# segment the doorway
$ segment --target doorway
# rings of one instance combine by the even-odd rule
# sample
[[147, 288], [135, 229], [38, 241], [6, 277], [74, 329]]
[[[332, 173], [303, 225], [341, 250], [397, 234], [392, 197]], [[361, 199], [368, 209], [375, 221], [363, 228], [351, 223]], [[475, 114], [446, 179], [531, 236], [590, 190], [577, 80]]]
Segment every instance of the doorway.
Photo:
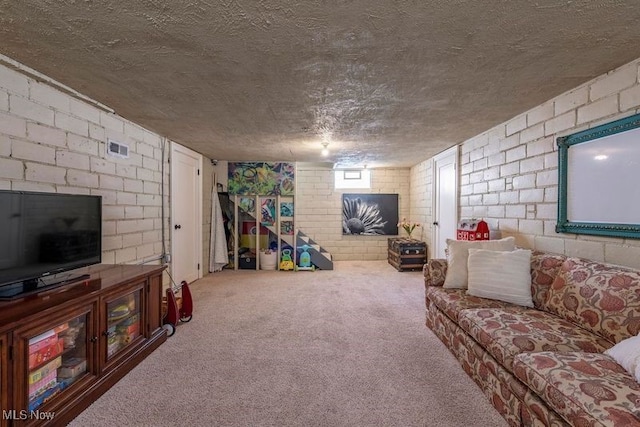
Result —
[[433, 160], [433, 198], [432, 249], [431, 258], [446, 258], [445, 250], [447, 246], [446, 239], [455, 239], [457, 226], [458, 199], [457, 188], [458, 152], [458, 145], [451, 148], [435, 156]]
[[172, 249], [171, 273], [176, 285], [185, 280], [188, 284], [202, 276], [202, 173], [202, 155], [178, 144], [171, 142], [171, 245]]

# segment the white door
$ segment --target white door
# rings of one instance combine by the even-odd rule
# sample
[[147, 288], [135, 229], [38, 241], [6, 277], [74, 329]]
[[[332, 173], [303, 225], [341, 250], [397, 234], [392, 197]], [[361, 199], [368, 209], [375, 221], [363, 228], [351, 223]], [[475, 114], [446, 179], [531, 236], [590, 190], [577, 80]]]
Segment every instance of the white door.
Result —
[[457, 179], [458, 145], [445, 151], [434, 157], [433, 168], [433, 212], [432, 237], [433, 235], [431, 258], [446, 258], [445, 252], [446, 246], [446, 239], [455, 239], [457, 227]]
[[185, 280], [188, 284], [201, 277], [202, 265], [202, 178], [201, 174], [202, 164], [202, 155], [172, 142], [171, 159], [171, 246], [171, 274], [176, 285]]

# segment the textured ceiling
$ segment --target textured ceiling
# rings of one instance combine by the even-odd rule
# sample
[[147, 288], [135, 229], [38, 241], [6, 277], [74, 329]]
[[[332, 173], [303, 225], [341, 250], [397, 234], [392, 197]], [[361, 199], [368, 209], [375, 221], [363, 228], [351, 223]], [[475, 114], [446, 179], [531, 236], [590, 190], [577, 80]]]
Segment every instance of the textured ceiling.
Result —
[[[339, 165], [410, 166], [609, 70], [640, 57], [640, 8], [637, 0], [480, 0], [398, 0], [394, 1], [228, 0], [0, 0], [0, 52], [114, 109], [118, 114], [214, 159], [236, 160], [331, 161]], [[330, 156], [321, 158], [321, 142], [329, 140]]]

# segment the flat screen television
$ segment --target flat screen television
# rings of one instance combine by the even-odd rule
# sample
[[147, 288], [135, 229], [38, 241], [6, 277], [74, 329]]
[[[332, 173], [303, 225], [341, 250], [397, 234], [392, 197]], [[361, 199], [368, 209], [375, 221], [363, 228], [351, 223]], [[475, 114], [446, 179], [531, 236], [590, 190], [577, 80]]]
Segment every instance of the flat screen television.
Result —
[[19, 297], [63, 284], [79, 277], [72, 270], [101, 262], [102, 208], [101, 196], [15, 191], [2, 191], [0, 193], [0, 299], [10, 299]]

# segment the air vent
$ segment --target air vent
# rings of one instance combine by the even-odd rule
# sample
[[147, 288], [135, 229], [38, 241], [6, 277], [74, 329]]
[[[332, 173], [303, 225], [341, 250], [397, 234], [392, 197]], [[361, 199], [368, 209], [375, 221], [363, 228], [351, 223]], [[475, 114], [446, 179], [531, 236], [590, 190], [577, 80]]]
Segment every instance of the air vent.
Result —
[[129, 158], [129, 147], [122, 143], [109, 139], [108, 138], [107, 145], [107, 154], [117, 157], [122, 158]]

